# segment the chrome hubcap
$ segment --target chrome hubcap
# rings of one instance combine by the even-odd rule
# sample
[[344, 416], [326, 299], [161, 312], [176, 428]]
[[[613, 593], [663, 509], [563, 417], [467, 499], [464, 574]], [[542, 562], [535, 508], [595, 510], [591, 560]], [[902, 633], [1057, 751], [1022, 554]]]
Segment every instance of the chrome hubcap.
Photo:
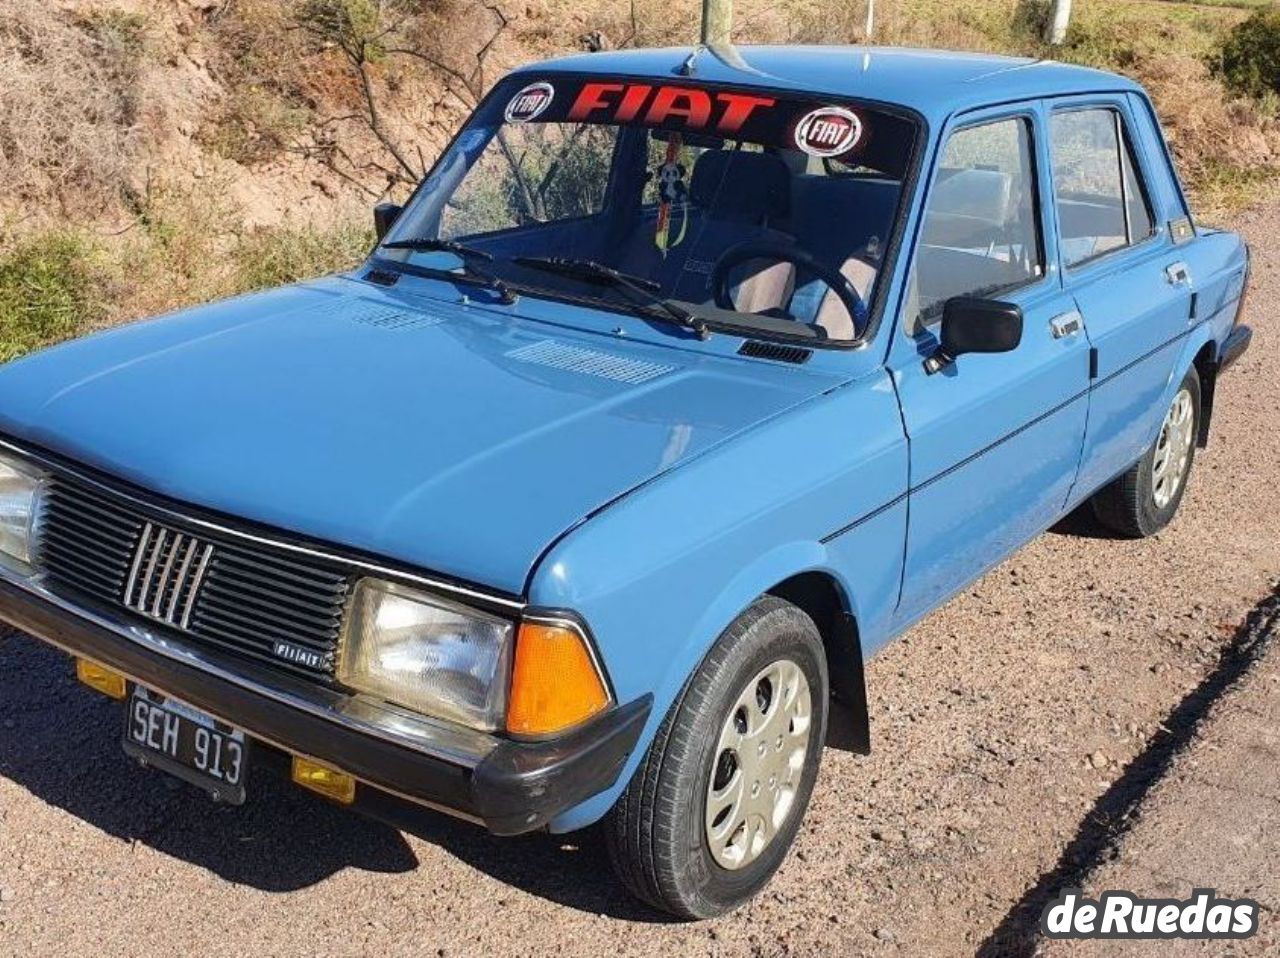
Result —
[[1190, 392], [1184, 387], [1177, 394], [1164, 420], [1156, 446], [1152, 470], [1152, 494], [1156, 507], [1162, 509], [1172, 500], [1183, 482], [1189, 465], [1193, 443], [1194, 412]]
[[706, 796], [705, 835], [715, 861], [728, 870], [738, 869], [757, 859], [791, 815], [808, 754], [812, 722], [811, 690], [803, 671], [792, 660], [780, 660], [764, 668], [742, 689], [720, 732]]

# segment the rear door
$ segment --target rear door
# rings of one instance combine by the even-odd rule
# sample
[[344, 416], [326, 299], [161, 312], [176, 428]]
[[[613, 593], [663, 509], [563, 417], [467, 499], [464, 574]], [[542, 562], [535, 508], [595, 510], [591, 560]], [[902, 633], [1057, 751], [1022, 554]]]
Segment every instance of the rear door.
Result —
[[[1061, 287], [1050, 210], [1043, 104], [1031, 103], [966, 115], [945, 131], [941, 155], [929, 185], [904, 303], [889, 362], [897, 386], [910, 446], [909, 528], [899, 622], [916, 619], [1053, 522], [1061, 512], [1077, 470], [1086, 421], [1089, 347], [1073, 302]], [[930, 374], [922, 360], [937, 350], [942, 306], [952, 296], [974, 295], [1016, 303], [1024, 313], [1021, 345], [1007, 354], [965, 354], [940, 372]]]
[[1072, 498], [1077, 502], [1132, 465], [1152, 442], [1164, 411], [1162, 402], [1183, 338], [1192, 326], [1192, 293], [1195, 279], [1165, 225], [1171, 217], [1158, 216], [1159, 195], [1150, 190], [1151, 174], [1160, 172], [1136, 145], [1130, 98], [1118, 94], [1053, 101], [1049, 127], [1052, 175], [1064, 282], [1082, 316], [1095, 355], [1088, 425], [1079, 475]]

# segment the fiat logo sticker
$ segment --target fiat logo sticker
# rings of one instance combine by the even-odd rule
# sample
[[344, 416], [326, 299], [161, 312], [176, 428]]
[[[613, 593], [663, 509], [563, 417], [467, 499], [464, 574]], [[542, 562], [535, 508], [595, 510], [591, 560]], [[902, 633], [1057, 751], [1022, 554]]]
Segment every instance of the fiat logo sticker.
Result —
[[797, 147], [810, 155], [826, 158], [838, 156], [849, 151], [860, 141], [863, 129], [861, 120], [852, 111], [839, 107], [822, 107], [808, 113], [800, 119], [795, 129], [794, 138]]
[[507, 105], [504, 118], [509, 122], [520, 123], [531, 121], [544, 112], [554, 98], [554, 88], [549, 82], [538, 82], [525, 87], [516, 94]]

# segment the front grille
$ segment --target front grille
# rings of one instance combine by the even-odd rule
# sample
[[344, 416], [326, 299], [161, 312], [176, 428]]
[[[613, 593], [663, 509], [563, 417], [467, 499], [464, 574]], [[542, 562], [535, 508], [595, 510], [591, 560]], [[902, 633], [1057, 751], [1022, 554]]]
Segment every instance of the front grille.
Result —
[[37, 548], [52, 588], [85, 595], [183, 631], [198, 643], [267, 662], [281, 669], [314, 678], [332, 678], [350, 576], [341, 566], [299, 557], [288, 551], [182, 526], [182, 522], [150, 515], [130, 501], [79, 481], [60, 476], [50, 479]]

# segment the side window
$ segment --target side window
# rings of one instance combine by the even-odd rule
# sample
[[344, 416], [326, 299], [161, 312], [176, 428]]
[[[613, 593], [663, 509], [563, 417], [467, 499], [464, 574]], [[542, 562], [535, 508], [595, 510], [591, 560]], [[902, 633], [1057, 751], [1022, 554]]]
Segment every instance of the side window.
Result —
[[1152, 234], [1153, 218], [1120, 114], [1109, 107], [1056, 113], [1052, 118], [1051, 147], [1055, 193], [1059, 217], [1064, 261], [1070, 266], [1141, 241]]
[[1030, 124], [1025, 118], [1011, 118], [956, 131], [948, 141], [928, 202], [908, 286], [907, 331], [910, 335], [940, 318], [946, 300], [959, 296], [993, 297], [1044, 276], [1043, 247], [1036, 197], [1036, 182]]

